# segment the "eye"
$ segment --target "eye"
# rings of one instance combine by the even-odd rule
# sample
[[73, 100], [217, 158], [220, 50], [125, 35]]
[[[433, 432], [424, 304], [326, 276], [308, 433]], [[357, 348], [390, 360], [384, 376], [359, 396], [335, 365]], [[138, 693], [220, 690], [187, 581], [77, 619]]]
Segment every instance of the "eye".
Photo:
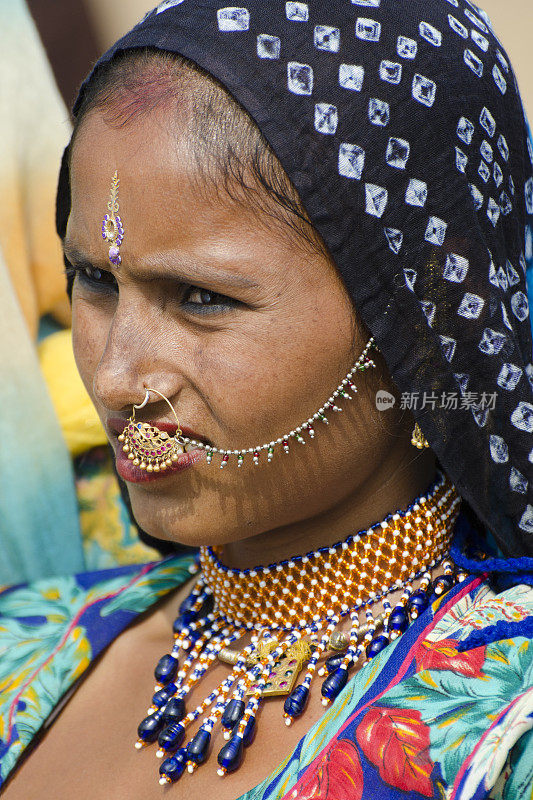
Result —
[[237, 306], [239, 302], [222, 294], [198, 287], [194, 286], [190, 286], [185, 292], [183, 298], [182, 303], [186, 310], [196, 313], [208, 313], [211, 311], [219, 311]]
[[194, 304], [207, 305], [211, 305], [217, 298], [222, 296], [208, 290], [195, 287], [190, 287], [186, 295], [187, 300], [185, 301]]
[[86, 286], [94, 291], [119, 291], [115, 277], [111, 272], [99, 269], [90, 265], [82, 266], [69, 266], [67, 273], [68, 276], [75, 275], [81, 284]]

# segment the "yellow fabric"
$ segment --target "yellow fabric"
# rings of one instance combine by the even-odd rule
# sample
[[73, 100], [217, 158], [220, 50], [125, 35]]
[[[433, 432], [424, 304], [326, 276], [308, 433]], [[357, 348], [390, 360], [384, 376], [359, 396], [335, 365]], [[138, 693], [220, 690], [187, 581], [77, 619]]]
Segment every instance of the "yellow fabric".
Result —
[[72, 350], [71, 329], [60, 331], [45, 338], [38, 346], [40, 364], [68, 449], [73, 457], [93, 448], [107, 443], [107, 437], [77, 370]]
[[108, 447], [94, 449], [76, 462], [76, 484], [80, 513], [80, 522], [86, 566], [88, 570], [102, 569], [120, 564], [131, 564], [157, 560], [161, 557], [158, 551], [147, 546], [139, 539], [137, 531], [121, 499], [119, 485], [113, 469], [112, 456]]

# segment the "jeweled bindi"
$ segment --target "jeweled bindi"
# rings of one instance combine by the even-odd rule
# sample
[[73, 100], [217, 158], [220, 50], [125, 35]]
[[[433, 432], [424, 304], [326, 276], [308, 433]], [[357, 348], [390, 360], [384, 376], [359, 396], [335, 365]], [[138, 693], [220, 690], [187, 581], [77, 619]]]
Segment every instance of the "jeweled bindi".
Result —
[[112, 181], [111, 188], [110, 199], [107, 205], [109, 213], [106, 214], [102, 223], [102, 233], [103, 239], [109, 243], [109, 260], [111, 264], [118, 267], [121, 263], [121, 258], [119, 249], [122, 243], [124, 236], [124, 231], [121, 218], [118, 213], [119, 209], [118, 195], [120, 179], [118, 177], [118, 171], [115, 171]]

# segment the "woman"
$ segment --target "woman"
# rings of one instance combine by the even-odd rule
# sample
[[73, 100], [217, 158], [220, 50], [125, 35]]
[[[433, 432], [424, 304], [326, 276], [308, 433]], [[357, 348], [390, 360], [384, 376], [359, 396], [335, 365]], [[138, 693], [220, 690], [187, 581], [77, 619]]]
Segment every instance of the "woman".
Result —
[[161, 782], [178, 797], [267, 798], [527, 797], [531, 790], [532, 664], [531, 343], [525, 282], [533, 188], [523, 112], [508, 62], [486, 21], [469, 2], [362, 0], [346, 4], [255, 2], [244, 8], [166, 0], [102, 58], [79, 95], [75, 129], [60, 178], [58, 217], [72, 291], [75, 354], [80, 372], [108, 434], [137, 522], [153, 536], [200, 547], [200, 559], [180, 559], [9, 591], [2, 597], [6, 651], [2, 774], [8, 799], [35, 796], [113, 798], [157, 796], [152, 757], [159, 744]]

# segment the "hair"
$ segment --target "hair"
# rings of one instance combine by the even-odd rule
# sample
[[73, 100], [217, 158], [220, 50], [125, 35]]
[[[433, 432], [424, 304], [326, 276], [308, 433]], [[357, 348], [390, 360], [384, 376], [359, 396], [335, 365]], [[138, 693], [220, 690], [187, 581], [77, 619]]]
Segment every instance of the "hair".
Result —
[[179, 134], [186, 133], [186, 144], [195, 160], [204, 183], [217, 189], [221, 199], [242, 202], [290, 228], [295, 241], [322, 255], [330, 256], [322, 239], [311, 223], [296, 190], [274, 152], [249, 114], [218, 80], [191, 61], [177, 54], [152, 48], [140, 48], [119, 52], [110, 61], [96, 69], [85, 87], [74, 123], [70, 153], [86, 117], [93, 111], [101, 111], [108, 125], [122, 127], [139, 118], [150, 114], [159, 107], [170, 108], [170, 120]]

